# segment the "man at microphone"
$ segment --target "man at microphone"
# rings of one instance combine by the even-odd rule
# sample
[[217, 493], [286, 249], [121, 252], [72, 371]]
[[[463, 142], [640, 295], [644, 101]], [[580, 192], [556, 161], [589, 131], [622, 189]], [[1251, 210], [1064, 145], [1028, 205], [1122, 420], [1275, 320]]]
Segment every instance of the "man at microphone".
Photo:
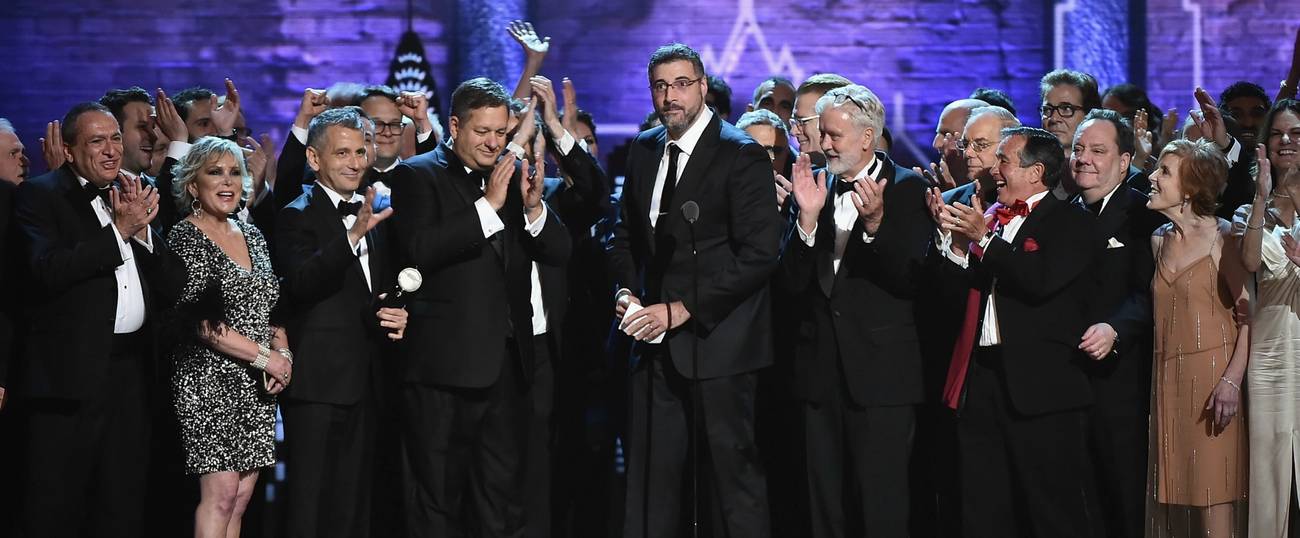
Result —
[[374, 189], [358, 192], [368, 164], [365, 120], [354, 106], [324, 111], [309, 123], [306, 158], [318, 181], [282, 210], [276, 219], [275, 266], [283, 280], [281, 305], [286, 309], [286, 328], [293, 357], [297, 358], [293, 387], [281, 400], [287, 449], [288, 519], [289, 536], [311, 537], [325, 535], [370, 536], [371, 465], [375, 458], [378, 410], [386, 407], [379, 400], [390, 396], [377, 389], [390, 342], [401, 339], [408, 319], [404, 308], [376, 307], [377, 296], [394, 292], [395, 275], [384, 221], [394, 210], [373, 211]]
[[[691, 440], [698, 440], [699, 494], [719, 501], [706, 503], [715, 513], [698, 515], [702, 526], [715, 522], [723, 526], [705, 534], [764, 538], [770, 535], [766, 485], [754, 441], [754, 401], [757, 370], [773, 363], [768, 281], [777, 264], [783, 221], [771, 206], [776, 193], [765, 148], [704, 106], [707, 84], [699, 53], [680, 43], [658, 48], [648, 63], [649, 90], [662, 126], [641, 133], [629, 148], [621, 209], [610, 252], [611, 272], [618, 290], [614, 299], [623, 330], [637, 339], [631, 377], [627, 455], [626, 537], [683, 536], [682, 499]], [[692, 392], [697, 393], [698, 429], [692, 434]]]

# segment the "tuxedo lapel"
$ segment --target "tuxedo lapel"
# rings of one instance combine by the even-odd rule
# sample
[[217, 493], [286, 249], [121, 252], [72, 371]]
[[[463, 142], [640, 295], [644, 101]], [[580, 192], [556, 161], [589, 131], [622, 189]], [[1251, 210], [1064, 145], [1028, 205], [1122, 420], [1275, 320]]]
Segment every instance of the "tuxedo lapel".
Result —
[[[439, 146], [438, 151], [446, 165], [445, 169], [451, 180], [452, 189], [462, 198], [466, 205], [472, 205], [477, 199], [483, 195], [483, 186], [479, 180], [466, 171], [466, 166], [446, 144]], [[436, 181], [436, 175], [429, 176]]]
[[[632, 218], [642, 220], [646, 230], [653, 230], [649, 218], [650, 205], [653, 199], [658, 170], [667, 145], [667, 132], [665, 128], [659, 127], [654, 139], [654, 146], [650, 153], [637, 170], [639, 183], [636, 187], [637, 203], [632, 206]], [[652, 257], [657, 249], [656, 239], [652, 235], [647, 242]]]
[[59, 184], [65, 197], [68, 201], [81, 226], [81, 232], [84, 236], [102, 228], [91, 202], [86, 194], [84, 189], [75, 176], [68, 167], [65, 166], [59, 169]]
[[693, 198], [707, 179], [709, 166], [713, 163], [719, 144], [721, 127], [721, 119], [715, 113], [698, 140], [677, 183], [673, 198], [673, 207], [663, 208], [660, 211], [665, 213], [671, 224], [684, 224], [679, 208], [685, 202]]
[[1036, 231], [1038, 226], [1047, 215], [1053, 211], [1059, 208], [1060, 205], [1068, 203], [1060, 200], [1049, 194], [1041, 199], [1037, 205], [1029, 214], [1014, 238], [1013, 245], [1015, 248], [1020, 249], [1027, 238], [1031, 238]]
[[[322, 244], [333, 238], [347, 235], [349, 231], [344, 224], [333, 202], [325, 192], [323, 188], [319, 188], [314, 184], [303, 187], [310, 193], [308, 209], [321, 232]], [[365, 283], [365, 275], [360, 264], [360, 259], [356, 255], [356, 249], [352, 248], [354, 260], [349, 265]], [[374, 244], [371, 240], [371, 234], [366, 234], [371, 261], [375, 258]]]

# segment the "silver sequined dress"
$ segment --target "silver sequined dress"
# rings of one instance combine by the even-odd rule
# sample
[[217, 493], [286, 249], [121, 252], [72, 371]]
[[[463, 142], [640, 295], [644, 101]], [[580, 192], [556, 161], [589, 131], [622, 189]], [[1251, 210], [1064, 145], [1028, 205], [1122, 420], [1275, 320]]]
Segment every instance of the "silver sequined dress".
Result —
[[[262, 373], [250, 367], [248, 362], [221, 354], [191, 339], [185, 339], [174, 350], [173, 401], [178, 416], [186, 458], [186, 470], [190, 475], [223, 471], [246, 471], [274, 464], [275, 399], [262, 388]], [[169, 233], [169, 245], [186, 265], [187, 279], [177, 307], [182, 311], [198, 310], [203, 303], [218, 302], [225, 321], [237, 332], [261, 344], [270, 345], [272, 337], [271, 312], [279, 296], [278, 282], [273, 272], [265, 239], [256, 227], [238, 223], [246, 240], [252, 264], [251, 272], [237, 264], [189, 221], [180, 221]]]

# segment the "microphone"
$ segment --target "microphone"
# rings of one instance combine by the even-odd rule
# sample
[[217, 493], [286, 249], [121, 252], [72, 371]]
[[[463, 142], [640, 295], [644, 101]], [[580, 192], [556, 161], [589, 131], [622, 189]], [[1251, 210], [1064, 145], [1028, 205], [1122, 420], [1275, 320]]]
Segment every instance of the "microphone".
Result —
[[699, 204], [692, 200], [682, 204], [681, 209], [684, 218], [688, 223], [693, 224], [698, 220], [700, 212]]
[[407, 294], [412, 293], [420, 289], [422, 282], [422, 273], [417, 269], [412, 267], [408, 267], [401, 270], [397, 277], [397, 286], [384, 297], [380, 302], [380, 307], [387, 308], [401, 308], [405, 307], [407, 300]]

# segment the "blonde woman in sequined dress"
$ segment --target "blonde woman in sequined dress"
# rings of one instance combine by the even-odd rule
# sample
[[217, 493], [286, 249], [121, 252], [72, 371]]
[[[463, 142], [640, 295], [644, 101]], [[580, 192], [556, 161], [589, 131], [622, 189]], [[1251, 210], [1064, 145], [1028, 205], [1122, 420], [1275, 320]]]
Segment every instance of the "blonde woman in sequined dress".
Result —
[[1300, 265], [1300, 249], [1296, 199], [1300, 197], [1300, 154], [1300, 104], [1293, 100], [1282, 100], [1277, 103], [1264, 123], [1266, 128], [1261, 138], [1267, 144], [1257, 149], [1257, 190], [1254, 202], [1238, 209], [1234, 221], [1234, 232], [1242, 237], [1242, 254], [1246, 269], [1255, 273], [1255, 289], [1251, 296], [1252, 312], [1251, 356], [1245, 379], [1251, 462], [1249, 489], [1250, 500], [1249, 533], [1250, 537], [1273, 538], [1289, 536], [1289, 509], [1300, 450], [1297, 440], [1300, 435]]
[[1210, 142], [1179, 140], [1166, 145], [1154, 174], [1148, 207], [1165, 215], [1171, 222], [1157, 230], [1151, 240], [1158, 268], [1153, 283], [1155, 336], [1148, 515], [1148, 537], [1198, 537], [1221, 538], [1244, 536], [1248, 462], [1246, 428], [1239, 416], [1242, 399], [1241, 387], [1248, 360], [1250, 327], [1246, 287], [1247, 276], [1230, 224], [1214, 216], [1216, 200], [1226, 180], [1228, 165], [1221, 151]]

